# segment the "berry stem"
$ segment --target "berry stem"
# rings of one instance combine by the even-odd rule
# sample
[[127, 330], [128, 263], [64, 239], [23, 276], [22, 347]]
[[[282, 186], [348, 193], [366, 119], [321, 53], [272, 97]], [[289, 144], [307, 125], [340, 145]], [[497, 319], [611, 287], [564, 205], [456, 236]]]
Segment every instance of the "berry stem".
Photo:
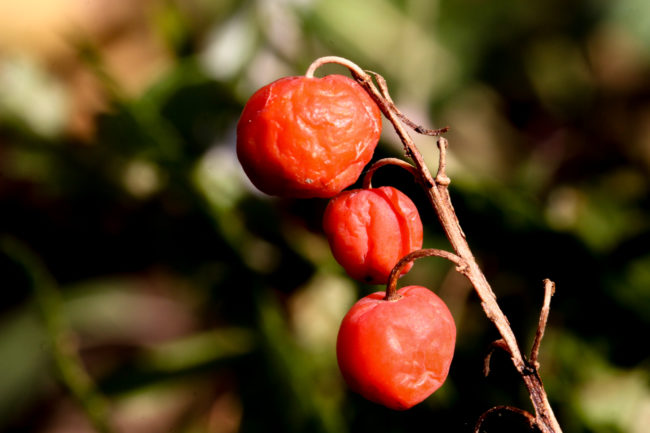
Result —
[[389, 277], [384, 300], [389, 301], [393, 301], [399, 299], [400, 297], [397, 293], [397, 282], [402, 270], [406, 265], [415, 260], [421, 258], [435, 256], [445, 258], [456, 264], [460, 272], [466, 265], [465, 261], [457, 255], [447, 251], [436, 249], [421, 249], [412, 252], [400, 259], [391, 271]]
[[[429, 130], [421, 127], [408, 119], [398, 110], [390, 97], [385, 80], [379, 74], [366, 72], [351, 61], [338, 57], [323, 57], [313, 62], [306, 73], [306, 77], [312, 77], [316, 69], [326, 63], [336, 63], [348, 68], [355, 79], [373, 99], [384, 115], [390, 121], [403, 144], [405, 153], [413, 162], [419, 182], [425, 189], [430, 203], [436, 212], [445, 233], [458, 258], [462, 260], [456, 269], [469, 279], [480, 299], [482, 307], [489, 320], [493, 322], [502, 337], [503, 345], [511, 357], [513, 364], [525, 383], [535, 410], [535, 423], [543, 433], [561, 433], [561, 429], [550, 405], [542, 382], [538, 372], [538, 366], [525, 361], [507, 318], [498, 305], [495, 294], [475, 259], [453, 208], [448, 189], [450, 181], [446, 173], [446, 151], [448, 144], [447, 140], [441, 137], [438, 141], [440, 156], [438, 171], [435, 180], [427, 167], [421, 154], [406, 129], [405, 125], [422, 134], [435, 136], [446, 132], [447, 128], [436, 130]], [[536, 361], [548, 309], [545, 301], [536, 339], [533, 348], [533, 354]], [[388, 285], [386, 299], [390, 301], [396, 291]], [[391, 274], [391, 281], [398, 279]], [[373, 77], [377, 82], [377, 87], [373, 81]], [[547, 289], [551, 283], [546, 283]]]
[[377, 169], [387, 165], [392, 165], [400, 167], [408, 171], [417, 179], [419, 178], [418, 173], [413, 165], [401, 159], [395, 158], [384, 158], [377, 161], [371, 165], [364, 176], [362, 183], [362, 188], [367, 189], [372, 188], [372, 177]]
[[498, 412], [509, 411], [520, 415], [526, 418], [529, 423], [529, 425], [532, 429], [536, 424], [536, 418], [528, 412], [518, 408], [510, 406], [496, 406], [483, 413], [477, 422], [475, 426], [474, 433], [480, 433], [480, 429], [482, 425], [489, 415], [493, 413]]
[[362, 75], [366, 75], [365, 71], [357, 65], [349, 60], [341, 57], [335, 56], [327, 56], [316, 59], [308, 68], [305, 74], [305, 77], [310, 78], [314, 78], [314, 74], [317, 69], [321, 66], [325, 64], [332, 63], [338, 64], [344, 66], [348, 69], [355, 74]]

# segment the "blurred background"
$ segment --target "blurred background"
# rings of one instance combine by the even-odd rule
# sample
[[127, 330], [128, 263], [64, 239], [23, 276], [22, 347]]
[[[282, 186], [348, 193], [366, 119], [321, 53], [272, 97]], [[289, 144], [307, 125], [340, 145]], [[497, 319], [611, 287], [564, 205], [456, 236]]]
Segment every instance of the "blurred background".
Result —
[[[409, 0], [113, 0], [0, 1], [0, 430], [10, 432], [391, 432], [470, 431], [481, 414], [496, 404], [531, 409], [528, 395], [505, 354], [494, 353], [490, 377], [482, 377], [483, 358], [497, 334], [467, 283], [446, 261], [432, 258], [420, 260], [401, 283], [427, 285], [448, 303], [458, 325], [458, 344], [449, 379], [432, 397], [408, 412], [394, 412], [363, 400], [345, 389], [336, 366], [334, 347], [339, 321], [355, 300], [382, 287], [360, 285], [347, 278], [330, 254], [320, 226], [324, 200], [282, 200], [261, 195], [246, 180], [234, 155], [235, 125], [244, 103], [256, 89], [285, 75], [300, 75], [317, 56], [338, 55], [385, 76], [397, 106], [415, 121], [428, 127], [450, 126], [449, 174], [453, 201], [466, 235], [526, 353], [530, 350], [543, 297], [543, 278], [558, 283], [541, 352], [541, 374], [564, 432], [648, 432], [650, 418], [650, 4], [644, 0], [601, 1]], [[374, 183], [400, 187], [420, 206], [428, 247], [449, 248], [423, 195], [400, 169], [382, 168]], [[522, 418], [505, 414], [488, 418], [484, 431], [530, 431]], [[375, 157], [404, 155], [388, 123]], [[437, 155], [433, 138], [415, 137], [434, 172]], [[317, 72], [348, 74], [342, 67], [328, 65]]]

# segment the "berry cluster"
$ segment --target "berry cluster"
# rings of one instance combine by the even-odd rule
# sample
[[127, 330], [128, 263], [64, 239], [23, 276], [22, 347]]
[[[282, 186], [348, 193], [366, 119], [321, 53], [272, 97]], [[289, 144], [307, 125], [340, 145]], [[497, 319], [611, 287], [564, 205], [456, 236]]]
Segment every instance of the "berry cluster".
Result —
[[[381, 132], [381, 111], [373, 100], [356, 81], [341, 75], [330, 75], [323, 78], [307, 77], [286, 77], [267, 85], [256, 92], [246, 104], [237, 127], [237, 154], [244, 171], [256, 187], [270, 195], [299, 198], [317, 197], [330, 199], [323, 218], [323, 227], [335, 258], [352, 278], [368, 283], [386, 284], [394, 267], [402, 257], [422, 247], [422, 224], [416, 207], [406, 195], [392, 187], [344, 190], [356, 181], [372, 157]], [[376, 292], [359, 300], [343, 319], [337, 339], [337, 359], [343, 376], [350, 388], [370, 400], [398, 410], [407, 409], [424, 400], [442, 385], [447, 376], [453, 355], [456, 335], [454, 320], [444, 302], [430, 290], [420, 286], [409, 286], [399, 290], [393, 299], [387, 299], [384, 292]], [[410, 268], [410, 264], [402, 268], [402, 274]]]

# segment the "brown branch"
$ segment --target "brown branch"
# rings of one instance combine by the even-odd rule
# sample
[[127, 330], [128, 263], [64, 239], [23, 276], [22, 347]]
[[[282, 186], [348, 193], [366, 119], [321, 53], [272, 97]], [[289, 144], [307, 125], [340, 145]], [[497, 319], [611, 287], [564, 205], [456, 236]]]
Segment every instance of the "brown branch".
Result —
[[410, 127], [415, 124], [409, 120], [404, 120], [404, 115], [397, 110], [389, 94], [384, 80], [378, 74], [374, 75], [381, 90], [377, 89], [370, 74], [348, 60], [335, 57], [316, 60], [308, 70], [308, 76], [312, 76], [316, 68], [325, 63], [337, 63], [347, 67], [355, 79], [367, 92], [393, 126], [404, 147], [405, 154], [412, 160], [419, 175], [419, 182], [426, 190], [430, 203], [436, 212], [445, 233], [456, 254], [462, 261], [463, 266], [459, 270], [469, 279], [481, 301], [482, 307], [487, 317], [495, 326], [499, 332], [510, 356], [513, 364], [525, 383], [535, 410], [536, 423], [543, 433], [561, 433], [561, 429], [550, 406], [544, 387], [536, 369], [532, 371], [529, 364], [524, 360], [514, 334], [507, 318], [498, 305], [495, 295], [474, 257], [461, 228], [450, 198], [448, 190], [449, 183], [446, 174], [446, 154], [447, 140], [439, 139], [440, 157], [438, 174], [435, 180], [428, 169], [420, 152], [404, 126], [404, 123]]

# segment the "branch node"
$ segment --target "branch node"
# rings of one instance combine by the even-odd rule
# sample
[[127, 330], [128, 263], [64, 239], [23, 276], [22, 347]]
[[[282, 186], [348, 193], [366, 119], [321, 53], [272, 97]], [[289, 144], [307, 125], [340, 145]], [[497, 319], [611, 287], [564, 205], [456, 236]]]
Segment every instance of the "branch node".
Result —
[[468, 263], [464, 260], [462, 260], [455, 268], [458, 273], [465, 275], [469, 272], [469, 267]]
[[447, 187], [451, 182], [450, 178], [448, 176], [439, 174], [435, 177], [436, 184], [441, 185]]
[[524, 363], [523, 365], [521, 374], [524, 376], [528, 376], [537, 374], [539, 367], [539, 363], [536, 361], [529, 360], [525, 358], [524, 359]]

